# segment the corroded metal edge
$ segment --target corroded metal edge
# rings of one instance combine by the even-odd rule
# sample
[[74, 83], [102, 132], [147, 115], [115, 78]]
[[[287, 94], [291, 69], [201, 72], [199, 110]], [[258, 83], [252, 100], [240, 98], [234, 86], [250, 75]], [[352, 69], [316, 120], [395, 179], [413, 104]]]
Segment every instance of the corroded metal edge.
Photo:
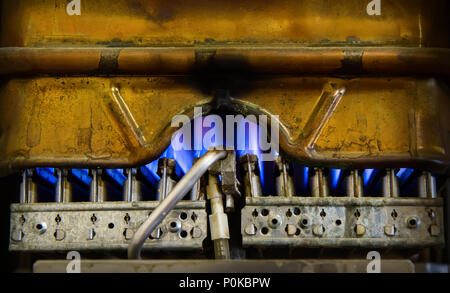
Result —
[[[333, 197], [319, 198], [296, 197], [290, 198], [265, 197], [263, 198], [246, 198], [246, 206], [242, 212], [242, 231], [244, 247], [285, 247], [311, 247], [315, 248], [326, 247], [353, 248], [357, 247], [366, 248], [419, 248], [436, 246], [441, 247], [445, 244], [443, 228], [443, 199], [397, 198], [337, 198]], [[418, 219], [414, 227], [409, 224], [410, 218]], [[273, 219], [278, 220], [276, 225], [272, 223]], [[434, 211], [434, 216], [430, 217], [430, 211]]]
[[[75, 211], [118, 210], [151, 210], [157, 207], [161, 203], [158, 201], [143, 201], [139, 202], [83, 202], [61, 203], [44, 203], [22, 204], [11, 204], [10, 208], [12, 212], [34, 212], [57, 211]], [[205, 209], [205, 201], [201, 200], [195, 201], [181, 201], [176, 205], [175, 209]]]
[[311, 205], [324, 206], [330, 205], [331, 206], [370, 206], [374, 207], [391, 206], [427, 206], [425, 207], [434, 206], [443, 206], [444, 200], [443, 198], [428, 199], [420, 198], [408, 198], [404, 197], [400, 198], [366, 197], [357, 198], [343, 197], [322, 197], [320, 198], [297, 196], [291, 198], [276, 196], [263, 196], [265, 197], [254, 198], [246, 197], [246, 206], [263, 206], [265, 205], [270, 206], [274, 205], [281, 206], [288, 206], [292, 205], [305, 206]]
[[415, 248], [438, 247], [442, 247], [446, 244], [442, 237], [436, 238], [436, 240], [427, 240], [408, 238], [384, 239], [386, 238], [370, 238], [364, 239], [346, 238], [299, 238], [295, 239], [291, 238], [264, 239], [260, 237], [255, 238], [243, 237], [243, 247], [255, 246], [262, 247], [274, 247], [293, 246], [297, 247], [320, 248], [338, 247], [341, 248], [380, 248], [378, 249], [387, 248]]

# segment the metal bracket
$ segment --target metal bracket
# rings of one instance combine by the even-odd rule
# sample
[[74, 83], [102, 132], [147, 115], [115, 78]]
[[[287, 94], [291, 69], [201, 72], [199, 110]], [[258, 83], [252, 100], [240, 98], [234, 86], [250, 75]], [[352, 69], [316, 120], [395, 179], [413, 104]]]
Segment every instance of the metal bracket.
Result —
[[436, 246], [444, 245], [443, 220], [443, 199], [387, 198], [339, 198], [327, 197], [323, 198], [301, 197], [286, 198], [282, 197], [263, 197], [261, 198], [246, 198], [246, 206], [242, 211], [242, 231], [244, 247], [259, 246], [335, 247], [351, 247], [382, 248], [393, 247], [412, 248]]
[[[98, 250], [126, 250], [134, 233], [160, 202], [105, 202], [101, 203], [81, 202], [79, 203], [53, 203], [11, 204], [11, 237], [9, 249], [13, 251], [39, 251]], [[203, 241], [207, 235], [207, 217], [205, 209], [205, 201], [182, 201], [172, 210], [144, 245], [143, 250], [201, 250]]]

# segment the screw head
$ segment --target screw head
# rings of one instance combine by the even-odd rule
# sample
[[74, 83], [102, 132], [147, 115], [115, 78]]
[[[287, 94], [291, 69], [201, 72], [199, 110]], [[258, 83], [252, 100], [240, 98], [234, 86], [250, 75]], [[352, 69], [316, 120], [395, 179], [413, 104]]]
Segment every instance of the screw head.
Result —
[[291, 236], [295, 235], [296, 231], [297, 233], [297, 228], [296, 226], [292, 224], [288, 224], [286, 227], [286, 231], [289, 236]]
[[323, 235], [325, 231], [325, 227], [321, 224], [318, 224], [314, 226], [312, 230], [313, 234], [317, 236], [321, 236]]
[[54, 234], [55, 238], [57, 241], [61, 241], [65, 238], [65, 234], [64, 230], [60, 229], [56, 229], [55, 233]]
[[193, 238], [199, 238], [201, 237], [203, 233], [202, 230], [198, 227], [193, 227], [191, 231], [191, 234]]
[[430, 225], [429, 231], [430, 235], [436, 237], [440, 235], [440, 227], [437, 225], [434, 224]]
[[355, 232], [358, 237], [359, 237], [363, 236], [366, 232], [366, 227], [364, 225], [360, 224], [356, 224], [355, 228]]
[[396, 232], [396, 230], [395, 225], [386, 225], [384, 228], [384, 233], [388, 236], [394, 236]]
[[244, 228], [246, 234], [249, 235], [254, 235], [256, 234], [256, 230], [257, 230], [255, 225], [253, 224], [248, 224], [245, 228], [245, 230]]
[[22, 241], [24, 234], [22, 230], [20, 229], [16, 229], [12, 231], [11, 235], [11, 239], [14, 241], [18, 242]]
[[124, 236], [126, 240], [129, 240], [133, 238], [134, 232], [134, 231], [129, 228], [125, 228], [124, 231]]

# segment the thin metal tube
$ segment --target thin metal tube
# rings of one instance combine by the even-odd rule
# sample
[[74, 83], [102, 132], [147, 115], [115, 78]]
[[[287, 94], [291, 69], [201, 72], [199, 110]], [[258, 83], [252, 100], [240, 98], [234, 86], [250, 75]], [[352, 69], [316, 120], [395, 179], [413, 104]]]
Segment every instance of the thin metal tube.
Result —
[[103, 202], [107, 200], [107, 191], [105, 182], [102, 177], [103, 175], [103, 170], [99, 169], [92, 169], [89, 171], [92, 178], [91, 182], [90, 183], [90, 201], [93, 202]]
[[22, 182], [20, 186], [20, 203], [36, 203], [37, 201], [37, 185], [34, 181], [33, 179], [34, 173], [34, 169], [27, 169], [22, 172]]
[[55, 201], [59, 203], [64, 203], [71, 202], [72, 200], [72, 190], [71, 183], [68, 178], [69, 174], [69, 169], [55, 169], [55, 174], [57, 177], [56, 187], [55, 194]]
[[142, 247], [145, 241], [153, 231], [164, 219], [180, 200], [184, 197], [186, 193], [190, 191], [195, 183], [209, 168], [213, 163], [220, 159], [224, 159], [227, 155], [227, 151], [210, 150], [194, 164], [191, 168], [166, 197], [154, 210], [143, 224], [142, 224], [134, 235], [128, 247], [128, 259], [139, 259]]

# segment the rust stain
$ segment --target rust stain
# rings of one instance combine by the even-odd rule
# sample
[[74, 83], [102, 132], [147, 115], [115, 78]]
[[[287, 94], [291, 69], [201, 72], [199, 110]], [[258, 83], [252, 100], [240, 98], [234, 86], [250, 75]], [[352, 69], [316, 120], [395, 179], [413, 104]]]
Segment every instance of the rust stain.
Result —
[[[418, 0], [384, 0], [382, 18], [367, 16], [365, 3], [359, 0], [336, 1], [322, 0], [290, 0], [268, 1], [255, 0], [237, 1], [220, 0], [216, 1], [198, 0], [171, 1], [163, 0], [100, 0], [87, 2], [82, 9], [82, 17], [68, 17], [65, 10], [66, 0], [45, 1], [21, 0], [3, 2], [4, 27], [1, 36], [1, 45], [6, 46], [112, 46], [185, 46], [200, 45], [204, 46], [225, 44], [230, 45], [246, 45], [277, 44], [283, 46], [330, 46], [334, 45], [385, 46], [449, 47], [448, 28], [441, 19], [445, 19], [449, 4], [444, 0], [437, 0], [424, 11], [422, 2]], [[416, 16], [420, 13], [420, 19]]]

